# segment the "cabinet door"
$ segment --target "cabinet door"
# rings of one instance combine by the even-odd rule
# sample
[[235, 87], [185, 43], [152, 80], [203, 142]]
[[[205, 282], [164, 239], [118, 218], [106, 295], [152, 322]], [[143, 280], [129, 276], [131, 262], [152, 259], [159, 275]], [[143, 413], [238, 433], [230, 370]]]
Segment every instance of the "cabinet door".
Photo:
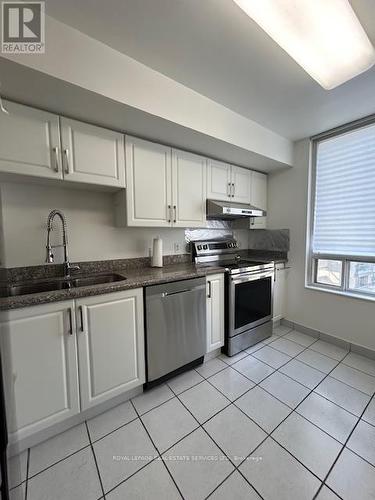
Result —
[[178, 150], [172, 150], [172, 188], [173, 210], [173, 227], [198, 227], [205, 226], [206, 222], [206, 174], [207, 162], [206, 158], [190, 153]]
[[[251, 204], [260, 209], [267, 210], [267, 176], [268, 175], [256, 172], [251, 172]], [[256, 217], [250, 219], [250, 229], [261, 229], [266, 228], [267, 217]]]
[[250, 203], [251, 187], [251, 171], [247, 169], [235, 166], [232, 166], [232, 174], [231, 178], [232, 186], [232, 201], [240, 203]]
[[171, 148], [158, 144], [127, 136], [126, 139], [126, 173], [127, 187], [126, 194], [127, 216], [127, 222], [129, 226], [148, 226], [171, 227]]
[[9, 431], [17, 441], [42, 430], [79, 412], [78, 374], [76, 344], [74, 312], [74, 301], [65, 301], [20, 309], [7, 313], [6, 320], [0, 324], [0, 333], [4, 368], [5, 388], [8, 411], [8, 421]]
[[143, 289], [136, 289], [127, 291], [80, 299], [76, 301], [78, 341], [80, 389], [82, 410], [86, 409], [145, 383], [144, 342], [143, 311]]
[[60, 119], [61, 130], [62, 160], [65, 181], [80, 182], [121, 188], [125, 186], [124, 136], [120, 133], [78, 121], [65, 118]]
[[209, 159], [207, 161], [207, 198], [212, 199], [225, 201], [230, 199], [231, 187], [231, 166], [225, 163]]
[[285, 317], [286, 313], [287, 282], [287, 275], [288, 271], [283, 264], [277, 264], [275, 267], [275, 278], [273, 296], [273, 320], [279, 320]]
[[221, 347], [224, 345], [224, 274], [217, 274], [215, 275], [207, 276], [207, 353]]
[[6, 101], [5, 105], [10, 114], [0, 113], [0, 172], [2, 172], [57, 179], [62, 179], [62, 174], [60, 152], [59, 119], [56, 115], [29, 107]]

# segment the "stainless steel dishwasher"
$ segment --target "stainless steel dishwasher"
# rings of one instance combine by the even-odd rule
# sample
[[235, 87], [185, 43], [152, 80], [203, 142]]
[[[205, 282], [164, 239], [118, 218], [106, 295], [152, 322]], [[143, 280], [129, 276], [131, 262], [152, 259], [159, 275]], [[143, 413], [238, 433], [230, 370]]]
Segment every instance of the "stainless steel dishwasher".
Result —
[[206, 349], [206, 279], [203, 277], [146, 287], [145, 291], [147, 374], [146, 388], [153, 386], [171, 376], [202, 362]]

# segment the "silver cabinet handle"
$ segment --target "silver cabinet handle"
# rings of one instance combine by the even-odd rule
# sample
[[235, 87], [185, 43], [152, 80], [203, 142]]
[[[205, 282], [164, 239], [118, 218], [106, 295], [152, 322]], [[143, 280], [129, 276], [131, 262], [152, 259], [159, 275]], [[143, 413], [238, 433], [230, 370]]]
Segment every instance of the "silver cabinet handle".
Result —
[[53, 147], [52, 150], [54, 154], [54, 170], [55, 172], [59, 172], [59, 148], [57, 147]]
[[169, 220], [168, 218], [167, 221], [169, 224], [171, 221], [171, 205], [168, 205]]
[[232, 183], [232, 197], [236, 196], [235, 195], [235, 185], [236, 184]]
[[231, 182], [229, 182], [227, 188], [227, 193], [228, 197], [231, 197]]
[[70, 173], [69, 166], [69, 150], [67, 149], [65, 149], [63, 150], [64, 154], [64, 162], [65, 166], [64, 171], [67, 175], [68, 174]]
[[176, 205], [173, 206], [174, 212], [174, 218], [173, 222], [176, 223], [177, 215], [176, 209]]
[[79, 306], [80, 318], [80, 331], [83, 332], [84, 332], [84, 328], [83, 313], [83, 307], [81, 306]]
[[71, 335], [73, 335], [73, 329], [72, 316], [72, 312], [71, 308], [68, 309], [69, 323], [69, 329], [68, 333]]
[[212, 297], [211, 282], [212, 281], [208, 281], [208, 293], [207, 298], [211, 298]]

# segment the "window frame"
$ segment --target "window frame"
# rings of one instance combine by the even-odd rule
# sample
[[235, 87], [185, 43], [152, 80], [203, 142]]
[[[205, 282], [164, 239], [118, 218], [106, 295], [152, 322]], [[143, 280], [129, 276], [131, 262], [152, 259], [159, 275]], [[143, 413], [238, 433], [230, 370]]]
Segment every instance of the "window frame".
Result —
[[[312, 251], [312, 245], [314, 230], [314, 220], [316, 185], [317, 149], [319, 142], [370, 125], [375, 125], [375, 114], [310, 138], [309, 172], [308, 179], [308, 196], [306, 238], [305, 287], [308, 288], [366, 300], [375, 301], [375, 293], [359, 291], [349, 287], [350, 271], [350, 262], [356, 262], [375, 263], [375, 255], [363, 257], [359, 256], [334, 254], [317, 254]], [[331, 285], [318, 282], [317, 278], [318, 260], [334, 260], [342, 262], [342, 273], [340, 286]]]

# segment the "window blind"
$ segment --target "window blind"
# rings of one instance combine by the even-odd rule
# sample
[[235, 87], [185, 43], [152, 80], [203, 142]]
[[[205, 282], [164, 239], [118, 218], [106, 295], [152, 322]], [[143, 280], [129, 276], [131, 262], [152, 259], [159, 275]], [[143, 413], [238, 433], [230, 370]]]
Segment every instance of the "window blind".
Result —
[[320, 254], [358, 256], [375, 256], [375, 125], [370, 125], [334, 137], [323, 140], [317, 143], [316, 167], [316, 183], [312, 245], [313, 253]]

